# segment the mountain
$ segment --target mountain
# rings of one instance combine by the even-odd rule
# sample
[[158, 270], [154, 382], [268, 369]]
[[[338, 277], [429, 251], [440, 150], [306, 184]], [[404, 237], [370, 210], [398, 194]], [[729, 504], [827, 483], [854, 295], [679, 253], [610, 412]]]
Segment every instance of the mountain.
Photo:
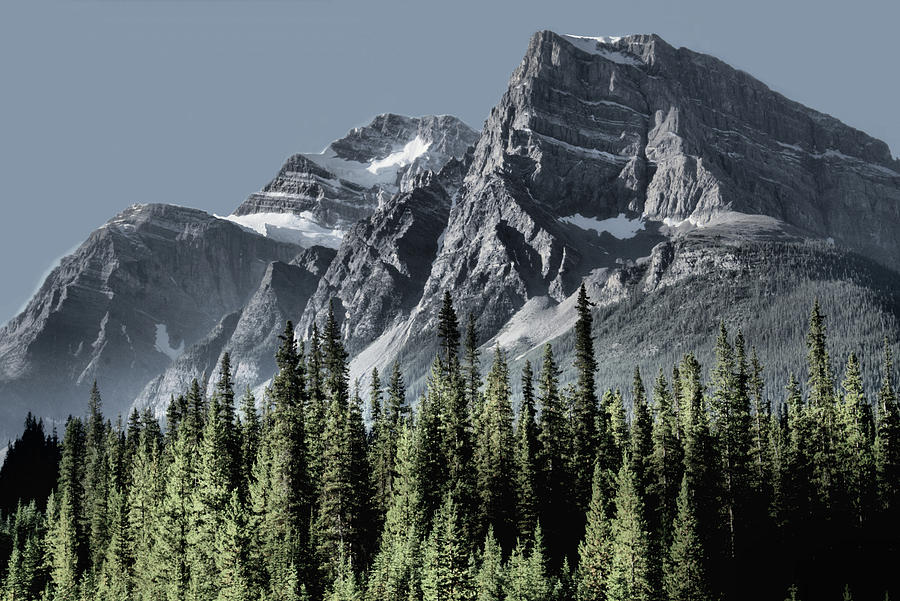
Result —
[[[412, 397], [422, 390], [434, 348], [434, 324], [443, 292], [450, 289], [460, 317], [474, 316], [484, 357], [497, 343], [508, 349], [515, 368], [552, 341], [566, 371], [571, 362], [575, 291], [583, 281], [596, 304], [594, 328], [600, 366], [599, 386], [629, 386], [619, 378], [637, 364], [649, 375], [690, 349], [706, 357], [719, 319], [744, 329], [768, 366], [769, 383], [782, 382], [803, 342], [804, 317], [814, 297], [831, 317], [836, 361], [853, 349], [874, 362], [884, 335], [896, 349], [900, 311], [900, 165], [883, 142], [789, 99], [713, 57], [670, 45], [656, 35], [592, 38], [543, 32], [535, 34], [507, 89], [478, 134], [451, 116], [413, 118], [386, 114], [336, 140], [321, 153], [292, 155], [271, 182], [225, 218], [162, 204], [130, 209], [100, 229], [50, 276], [26, 310], [0, 332], [2, 424], [11, 433], [28, 408], [54, 419], [82, 409], [90, 381], [97, 377], [114, 414], [134, 402], [163, 414], [166, 403], [195, 377], [208, 381], [223, 353], [231, 353], [238, 386], [261, 390], [273, 374], [275, 341], [289, 318], [304, 337], [333, 305], [350, 357], [352, 379], [400, 359]], [[864, 362], [864, 377], [871, 383], [875, 366]]]

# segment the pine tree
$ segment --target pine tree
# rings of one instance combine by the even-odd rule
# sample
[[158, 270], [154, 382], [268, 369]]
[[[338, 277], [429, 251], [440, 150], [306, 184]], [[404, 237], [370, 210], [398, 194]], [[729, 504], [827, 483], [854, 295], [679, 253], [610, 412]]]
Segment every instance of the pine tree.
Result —
[[442, 305], [438, 317], [438, 336], [440, 340], [440, 352], [439, 356], [446, 369], [453, 369], [458, 363], [458, 354], [460, 339], [457, 316], [453, 306], [452, 299], [449, 291], [445, 291], [443, 296]]
[[297, 369], [302, 359], [296, 349], [292, 324], [288, 321], [275, 359], [279, 370], [273, 381], [270, 394], [273, 409], [267, 418], [270, 422], [264, 429], [257, 460], [254, 466], [250, 495], [252, 511], [249, 530], [254, 535], [249, 544], [263, 559], [262, 569], [269, 592], [277, 599], [298, 598], [302, 582], [311, 579], [315, 568], [310, 562], [309, 534], [310, 530], [311, 492], [304, 433], [303, 397], [304, 387]]
[[368, 584], [368, 598], [374, 601], [403, 601], [418, 598], [421, 588], [421, 556], [420, 541], [424, 531], [421, 507], [420, 488], [415, 468], [415, 443], [413, 434], [406, 423], [400, 425], [394, 480], [392, 484], [393, 493], [381, 537], [379, 551], [374, 560]]
[[603, 404], [606, 408], [610, 425], [610, 432], [613, 445], [613, 454], [609, 459], [608, 468], [617, 470], [621, 465], [621, 458], [628, 449], [630, 442], [630, 436], [627, 421], [627, 416], [623, 397], [619, 390], [611, 391], [605, 392]]
[[606, 476], [598, 461], [595, 468], [592, 484], [592, 497], [588, 512], [585, 535], [579, 546], [578, 552], [577, 597], [578, 601], [594, 601], [606, 599], [608, 572], [611, 565], [611, 549], [612, 545], [610, 520], [608, 514], [610, 504], [604, 496]]
[[306, 446], [308, 453], [308, 462], [309, 480], [312, 486], [311, 499], [318, 499], [321, 494], [321, 484], [323, 468], [324, 450], [324, 444], [322, 437], [325, 427], [325, 422], [329, 404], [325, 393], [325, 362], [322, 350], [322, 340], [317, 324], [313, 323], [306, 363], [307, 382], [306, 403], [304, 410]]
[[190, 505], [188, 513], [187, 558], [190, 568], [190, 598], [200, 601], [211, 598], [216, 590], [216, 539], [223, 526], [223, 520], [232, 492], [237, 490], [237, 480], [239, 459], [236, 455], [237, 443], [233, 411], [229, 411], [225, 405], [229, 398], [233, 404], [233, 392], [222, 388], [222, 381], [230, 379], [228, 360], [223, 359], [219, 388], [210, 400], [197, 458], [196, 483], [190, 494]]
[[633, 464], [633, 458], [629, 457], [624, 463], [618, 475], [618, 489], [615, 500], [616, 514], [611, 525], [611, 558], [607, 588], [607, 600], [631, 601], [656, 599], [659, 593], [648, 526], [644, 518], [646, 513], [637, 482]]
[[813, 500], [812, 510], [818, 519], [824, 519], [837, 501], [835, 497], [839, 494], [840, 485], [837, 481], [838, 471], [836, 449], [836, 429], [837, 413], [835, 403], [834, 380], [827, 348], [826, 328], [824, 319], [817, 300], [811, 312], [807, 337], [808, 385], [808, 409], [811, 418], [810, 423], [812, 427], [808, 438], [812, 452], [812, 481], [816, 491]]
[[249, 555], [250, 542], [247, 530], [248, 525], [247, 512], [240, 500], [237, 490], [232, 490], [226, 507], [223, 513], [220, 529], [216, 532], [214, 557], [216, 573], [213, 589], [216, 593], [216, 601], [247, 601], [256, 597], [259, 585], [258, 577], [255, 575]]
[[678, 488], [683, 475], [683, 450], [679, 437], [678, 419], [673, 406], [673, 402], [664, 373], [661, 368], [654, 385], [653, 398], [657, 417], [654, 422], [652, 434], [653, 442], [653, 450], [652, 467], [654, 483], [651, 488], [653, 497], [657, 500], [657, 515], [654, 521], [659, 529], [658, 538], [665, 548], [670, 540], [671, 525], [675, 517]]
[[553, 357], [552, 347], [548, 344], [544, 348], [542, 368], [539, 379], [539, 401], [541, 408], [539, 437], [540, 453], [538, 462], [540, 474], [540, 522], [546, 528], [549, 554], [552, 558], [561, 557], [569, 552], [571, 524], [568, 513], [574, 510], [571, 497], [571, 481], [568, 452], [568, 443], [569, 437], [564, 409], [558, 390], [558, 381], [559, 373]]
[[240, 468], [240, 476], [239, 480], [243, 496], [246, 498], [249, 493], [248, 488], [252, 478], [253, 466], [257, 459], [262, 433], [262, 425], [256, 407], [256, 399], [249, 387], [247, 387], [241, 401], [241, 411], [242, 417], [240, 433], [241, 443], [239, 456], [241, 461]]
[[580, 287], [576, 304], [578, 316], [575, 326], [575, 368], [577, 375], [574, 402], [572, 435], [573, 453], [572, 459], [576, 506], [581, 514], [586, 510], [589, 502], [593, 466], [598, 450], [598, 412], [594, 378], [597, 368], [591, 336], [592, 320], [591, 310], [592, 304], [588, 298], [584, 284]]
[[[417, 421], [415, 432], [415, 462], [420, 490], [423, 515], [429, 517], [436, 513], [447, 486], [448, 468], [443, 448], [442, 399], [442, 389], [444, 385], [444, 378], [439, 358], [435, 358], [432, 365], [425, 395], [419, 401]], [[430, 527], [426, 523], [426, 531], [430, 531]]]
[[[710, 555], [723, 560], [726, 550], [723, 546], [722, 533], [719, 525], [722, 521], [721, 505], [722, 483], [721, 478], [720, 459], [709, 424], [709, 413], [704, 399], [700, 365], [692, 354], [687, 354], [679, 367], [681, 396], [684, 407], [682, 412], [684, 449], [684, 469], [688, 484], [694, 495], [699, 535]], [[724, 576], [724, 569], [717, 571]]]
[[181, 427], [176, 437], [165, 449], [168, 456], [165, 472], [165, 486], [162, 499], [153, 516], [152, 526], [153, 538], [148, 566], [152, 571], [153, 591], [149, 598], [166, 599], [170, 601], [183, 600], [187, 598], [190, 574], [188, 560], [188, 533], [190, 528], [191, 494], [194, 489], [196, 471], [195, 458], [197, 449], [191, 430]]
[[538, 428], [535, 419], [535, 406], [533, 386], [533, 372], [530, 362], [526, 360], [522, 374], [522, 400], [520, 405], [517, 425], [514, 457], [515, 462], [516, 510], [518, 534], [522, 540], [531, 540], [533, 533], [533, 525], [537, 522], [540, 505], [539, 492], [539, 459], [541, 455]]
[[505, 596], [506, 580], [505, 567], [502, 560], [502, 552], [499, 544], [493, 535], [493, 530], [489, 527], [484, 543], [479, 570], [475, 579], [476, 601], [503, 601]]
[[542, 536], [540, 526], [536, 526], [533, 544], [527, 545], [521, 540], [508, 561], [506, 601], [542, 601], [550, 597], [550, 584], [547, 577]]
[[423, 601], [468, 601], [474, 598], [474, 573], [471, 556], [468, 551], [469, 544], [465, 539], [456, 504], [451, 495], [447, 494], [435, 519], [434, 526], [424, 549], [424, 567], [422, 583]]
[[[878, 397], [878, 420], [874, 449], [877, 489], [880, 507], [884, 515], [896, 515], [900, 504], [900, 409], [893, 383], [893, 357], [885, 338], [884, 345], [884, 355], [882, 371], [882, 383]], [[894, 525], [899, 521], [894, 517]]]
[[492, 527], [502, 547], [510, 549], [515, 538], [515, 512], [514, 453], [510, 383], [505, 355], [499, 347], [495, 351], [494, 361], [487, 379], [484, 408], [479, 425], [475, 462], [477, 473], [477, 486], [480, 499], [480, 531], [486, 531], [488, 527]]
[[164, 485], [161, 463], [160, 438], [153, 428], [145, 427], [140, 432], [136, 451], [131, 470], [131, 485], [128, 491], [128, 539], [131, 545], [130, 554], [134, 561], [133, 568], [133, 594], [135, 601], [149, 601], [158, 599], [154, 576], [153, 559], [152, 555], [156, 514], [162, 500]]
[[391, 423], [391, 417], [382, 397], [381, 381], [377, 368], [373, 368], [370, 380], [370, 412], [372, 425], [370, 437], [371, 441], [369, 462], [372, 467], [371, 476], [374, 493], [374, 509], [376, 513], [378, 522], [377, 526], [378, 530], [390, 503], [391, 485], [396, 451], [395, 424]]
[[844, 378], [841, 384], [844, 394], [839, 413], [838, 459], [843, 487], [842, 498], [846, 498], [855, 523], [861, 524], [870, 513], [874, 503], [875, 461], [872, 453], [874, 440], [869, 410], [870, 406], [864, 394], [860, 366], [855, 354], [851, 353], [848, 359]]
[[701, 535], [697, 515], [697, 510], [686, 474], [682, 481], [677, 506], [677, 515], [673, 527], [673, 538], [668, 559], [665, 565], [665, 588], [669, 599], [681, 601], [706, 601], [713, 598], [707, 572], [708, 559]]
[[480, 353], [478, 349], [478, 336], [474, 316], [469, 312], [467, 323], [465, 338], [465, 357], [464, 372], [466, 384], [466, 399], [470, 410], [477, 412], [477, 409], [480, 405], [480, 389], [481, 385], [480, 364]]
[[102, 403], [96, 380], [92, 387], [88, 408], [85, 442], [84, 495], [84, 512], [77, 517], [82, 523], [81, 530], [85, 533], [88, 552], [88, 565], [97, 570], [102, 563], [107, 541], [107, 499], [109, 488], [109, 477], [105, 443], [106, 443], [108, 427], [104, 420], [101, 409]]

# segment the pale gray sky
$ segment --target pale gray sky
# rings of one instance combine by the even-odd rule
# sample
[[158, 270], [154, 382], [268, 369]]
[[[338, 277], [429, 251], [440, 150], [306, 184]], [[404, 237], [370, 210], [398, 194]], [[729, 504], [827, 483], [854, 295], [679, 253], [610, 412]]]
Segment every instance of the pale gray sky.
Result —
[[412, 114], [451, 113], [479, 128], [524, 53], [531, 32], [542, 29], [592, 36], [655, 32], [674, 45], [707, 52], [753, 74], [787, 96], [825, 112], [888, 142], [896, 156], [900, 148], [897, 24], [900, 5], [882, 0], [844, 2], [761, 0], [750, 2], [643, 0], [602, 1], [458, 0], [440, 2], [404, 0], [1, 0], [0, 15], [0, 324], [12, 317], [33, 292], [51, 265], [117, 212], [135, 202], [170, 202], [227, 214], [276, 172], [284, 158], [295, 151], [318, 151], [330, 141], [384, 111]]

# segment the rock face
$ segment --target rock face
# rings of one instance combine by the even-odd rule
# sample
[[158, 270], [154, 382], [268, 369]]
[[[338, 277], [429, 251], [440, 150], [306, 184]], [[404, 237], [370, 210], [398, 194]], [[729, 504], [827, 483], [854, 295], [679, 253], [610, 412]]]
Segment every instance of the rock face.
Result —
[[775, 93], [754, 78], [707, 55], [674, 48], [654, 34], [616, 38], [580, 38], [543, 32], [535, 35], [500, 104], [492, 111], [477, 149], [470, 179], [477, 182], [516, 166], [532, 197], [556, 213], [608, 217], [624, 212], [640, 213], [645, 219], [676, 223], [704, 224], [718, 214], [728, 211], [771, 216], [821, 238], [830, 238], [892, 266], [900, 261], [900, 239], [893, 233], [900, 216], [900, 165], [883, 142]]
[[256, 291], [242, 309], [225, 316], [210, 333], [176, 360], [161, 374], [150, 381], [136, 398], [136, 407], [152, 407], [160, 417], [164, 414], [165, 405], [163, 401], [184, 392], [194, 378], [201, 379], [210, 395], [217, 380], [217, 367], [226, 352], [232, 357], [232, 370], [236, 389], [240, 391], [246, 388], [257, 389], [275, 374], [274, 350], [279, 345], [278, 336], [283, 332], [286, 321], [295, 319], [301, 314], [325, 269], [334, 257], [334, 251], [324, 247], [312, 247], [301, 252], [290, 264], [278, 261], [269, 264]]
[[99, 381], [110, 414], [126, 410], [146, 382], [161, 371], [193, 343], [205, 337], [223, 316], [243, 308], [259, 285], [270, 261], [292, 259], [300, 249], [248, 233], [235, 225], [194, 209], [164, 205], [132, 206], [93, 233], [81, 247], [52, 272], [24, 311], [0, 330], [0, 396], [3, 400], [1, 421], [4, 436], [18, 429], [21, 414], [28, 410], [56, 421], [81, 410], [94, 380]]
[[[336, 248], [343, 233], [356, 221], [369, 216], [382, 204], [399, 192], [409, 191], [419, 175], [429, 170], [437, 172], [453, 159], [461, 159], [478, 138], [478, 134], [457, 118], [445, 115], [414, 118], [385, 113], [375, 118], [369, 125], [353, 129], [344, 137], [332, 143], [320, 154], [296, 154], [288, 159], [276, 177], [259, 192], [251, 195], [229, 218], [240, 224], [252, 227], [261, 233], [291, 235], [290, 230], [316, 233], [330, 232], [314, 241]], [[294, 240], [307, 247], [304, 236]]]
[[[814, 296], [843, 321], [842, 344], [874, 348], [885, 333], [895, 342], [900, 305], [900, 165], [882, 142], [769, 90], [764, 84], [714, 58], [670, 45], [654, 35], [588, 39], [539, 31], [479, 135], [454, 117], [380, 116], [316, 154], [294, 154], [270, 183], [223, 219], [179, 207], [133, 207], [103, 227], [53, 273], [27, 309], [0, 332], [1, 436], [16, 430], [27, 408], [55, 419], [82, 410], [90, 383], [97, 378], [113, 414], [135, 401], [162, 414], [170, 396], [181, 393], [195, 376], [212, 386], [217, 362], [229, 351], [238, 385], [261, 390], [274, 373], [274, 351], [286, 320], [295, 320], [301, 338], [334, 307], [351, 359], [352, 379], [400, 359], [412, 397], [419, 392], [433, 354], [436, 316], [444, 290], [451, 290], [461, 319], [473, 314], [485, 352], [497, 343], [509, 349], [513, 363], [536, 358], [542, 344], [555, 340], [561, 366], [569, 369], [575, 292], [583, 281], [597, 304], [595, 331], [604, 387], [637, 363], [651, 371], [696, 347], [701, 356], [719, 318], [762, 337], [761, 360], [771, 364], [796, 355], [797, 323]], [[866, 307], [862, 318], [845, 307]]]

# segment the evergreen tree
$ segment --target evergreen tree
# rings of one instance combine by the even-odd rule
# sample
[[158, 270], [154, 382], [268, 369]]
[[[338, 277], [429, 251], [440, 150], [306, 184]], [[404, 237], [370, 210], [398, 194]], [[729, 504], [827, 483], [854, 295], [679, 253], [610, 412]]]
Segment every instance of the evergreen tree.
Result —
[[512, 420], [511, 395], [508, 368], [504, 352], [498, 347], [495, 351], [494, 361], [487, 379], [484, 408], [480, 421], [475, 462], [477, 473], [477, 486], [480, 499], [480, 511], [479, 520], [482, 532], [492, 527], [502, 547], [510, 549], [515, 538], [515, 493], [514, 470], [515, 465]]
[[477, 409], [480, 405], [480, 389], [481, 385], [480, 364], [480, 353], [478, 349], [478, 338], [474, 316], [469, 312], [467, 323], [465, 338], [465, 361], [464, 370], [466, 385], [466, 399], [470, 410], [477, 412]]
[[579, 546], [578, 552], [579, 556], [577, 582], [577, 601], [594, 601], [606, 599], [608, 573], [611, 563], [611, 526], [608, 514], [610, 503], [604, 498], [605, 476], [599, 462], [595, 466], [592, 484], [592, 497], [587, 516], [587, 522], [585, 535]]
[[646, 513], [637, 482], [632, 460], [630, 456], [624, 463], [618, 475], [618, 489], [615, 500], [616, 514], [611, 526], [611, 557], [607, 587], [607, 599], [625, 601], [648, 600], [656, 599], [659, 594], [655, 563], [652, 556], [652, 548], [647, 524], [644, 518]]
[[254, 572], [251, 560], [249, 556], [250, 542], [247, 530], [248, 518], [245, 507], [241, 503], [237, 490], [233, 490], [229, 497], [228, 503], [223, 513], [220, 529], [216, 532], [214, 557], [216, 572], [216, 579], [213, 588], [216, 594], [214, 598], [218, 601], [247, 601], [256, 597], [260, 582]]
[[467, 601], [473, 599], [475, 594], [472, 558], [468, 551], [469, 544], [465, 539], [456, 504], [451, 495], [447, 494], [436, 516], [432, 532], [427, 541], [424, 551], [424, 566], [422, 583], [423, 601]]
[[451, 369], [458, 364], [458, 354], [460, 339], [457, 316], [453, 306], [452, 299], [449, 291], [445, 291], [443, 296], [442, 305], [438, 317], [438, 336], [440, 340], [440, 352], [439, 356], [446, 369]]
[[681, 601], [706, 601], [713, 598], [707, 572], [707, 556], [699, 529], [697, 510], [686, 474], [682, 481], [677, 506], [677, 515], [673, 528], [673, 538], [668, 559], [665, 565], [665, 589], [669, 599]]
[[537, 522], [540, 505], [538, 496], [539, 492], [539, 459], [541, 455], [538, 429], [535, 419], [535, 406], [533, 386], [534, 376], [530, 362], [526, 360], [522, 374], [522, 398], [520, 406], [517, 425], [514, 457], [515, 463], [516, 511], [519, 538], [530, 541], [533, 534], [533, 525]]
[[544, 348], [542, 369], [539, 380], [539, 402], [541, 407], [539, 437], [540, 499], [541, 497], [540, 520], [546, 529], [549, 553], [552, 558], [561, 557], [569, 552], [571, 523], [568, 513], [574, 509], [571, 500], [571, 480], [569, 464], [568, 447], [569, 434], [567, 428], [565, 413], [558, 389], [558, 380], [559, 374], [553, 355], [552, 347], [548, 344]]
[[271, 422], [264, 430], [257, 459], [253, 471], [253, 480], [250, 490], [252, 513], [250, 530], [253, 535], [250, 545], [263, 559], [262, 569], [271, 595], [276, 599], [294, 599], [300, 594], [301, 582], [310, 580], [315, 567], [309, 562], [310, 503], [311, 487], [307, 468], [306, 441], [304, 436], [303, 395], [304, 387], [297, 369], [302, 358], [296, 350], [292, 322], [287, 322], [276, 357], [278, 372], [273, 381], [270, 396], [274, 405], [270, 418]]
[[167, 447], [167, 464], [165, 470], [165, 486], [162, 499], [153, 516], [151, 556], [148, 566], [152, 573], [152, 586], [151, 598], [173, 601], [187, 599], [190, 576], [188, 557], [188, 537], [192, 510], [191, 495], [195, 485], [196, 469], [195, 460], [197, 449], [190, 429], [180, 429], [176, 437]]
[[671, 525], [675, 517], [678, 488], [683, 475], [683, 449], [680, 442], [678, 420], [665, 376], [661, 368], [654, 386], [653, 397], [657, 416], [652, 430], [653, 446], [652, 471], [654, 484], [651, 488], [653, 497], [657, 503], [657, 513], [655, 523], [659, 529], [658, 540], [666, 547], [670, 539]]
[[846, 498], [853, 521], [860, 525], [870, 513], [874, 503], [875, 463], [873, 453], [874, 434], [869, 410], [870, 406], [864, 395], [860, 366], [855, 354], [851, 353], [848, 359], [844, 378], [841, 384], [844, 394], [839, 414], [839, 434], [837, 438], [839, 470], [842, 474], [841, 481], [843, 485], [842, 498]]
[[503, 601], [505, 597], [506, 579], [505, 571], [502, 559], [502, 552], [500, 546], [493, 535], [493, 530], [489, 526], [481, 556], [481, 561], [479, 570], [475, 580], [476, 593], [475, 597], [476, 601]]
[[551, 590], [546, 571], [543, 543], [540, 527], [536, 526], [533, 544], [527, 545], [521, 540], [508, 561], [506, 601], [541, 601], [549, 598]]
[[[895, 516], [900, 508], [900, 409], [893, 383], [893, 357], [885, 338], [882, 374], [882, 383], [878, 397], [878, 417], [876, 437], [874, 443], [874, 455], [879, 503], [884, 514]], [[894, 516], [893, 523], [895, 528], [899, 520]]]
[[239, 456], [240, 460], [240, 476], [239, 480], [243, 495], [246, 497], [252, 476], [253, 466], [257, 459], [262, 433], [262, 425], [256, 407], [256, 399], [249, 387], [247, 387], [241, 401], [241, 411], [242, 417], [240, 433], [241, 443]]
[[394, 480], [392, 484], [393, 493], [381, 537], [379, 551], [374, 560], [368, 584], [368, 598], [374, 601], [404, 601], [417, 598], [421, 590], [421, 556], [420, 541], [424, 531], [421, 507], [420, 488], [415, 468], [415, 442], [409, 426], [405, 423], [400, 425]]
[[591, 310], [592, 304], [588, 298], [583, 282], [578, 293], [576, 305], [578, 316], [575, 326], [575, 367], [577, 378], [574, 400], [572, 436], [572, 462], [576, 505], [581, 513], [586, 511], [590, 496], [591, 480], [598, 447], [598, 412], [594, 378], [597, 368], [591, 336], [592, 320]]
[[130, 555], [133, 559], [133, 596], [136, 601], [149, 601], [158, 599], [156, 585], [154, 581], [153, 555], [152, 554], [155, 535], [155, 525], [157, 512], [162, 500], [164, 484], [161, 462], [160, 438], [152, 427], [144, 427], [138, 437], [138, 443], [131, 469], [131, 485], [128, 491], [127, 507], [128, 533], [127, 537], [131, 547]]

